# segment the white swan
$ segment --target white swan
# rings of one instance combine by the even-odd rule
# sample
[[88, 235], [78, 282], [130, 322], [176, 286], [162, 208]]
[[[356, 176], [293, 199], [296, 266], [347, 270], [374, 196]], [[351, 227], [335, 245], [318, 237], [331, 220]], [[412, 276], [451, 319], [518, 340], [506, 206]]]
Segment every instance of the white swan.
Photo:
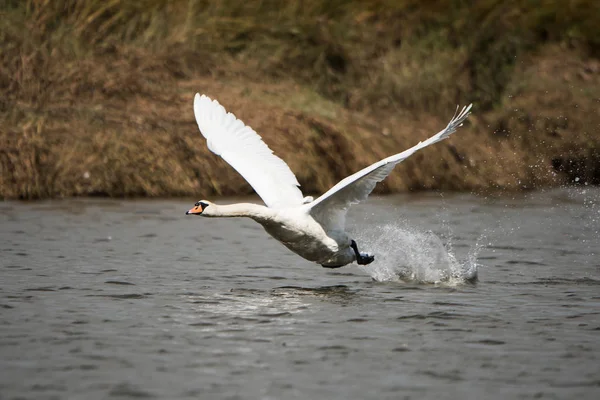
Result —
[[387, 177], [395, 166], [418, 150], [445, 139], [468, 117], [471, 106], [465, 107], [450, 121], [446, 128], [432, 137], [403, 152], [381, 160], [342, 180], [313, 202], [312, 197], [303, 197], [296, 178], [286, 163], [274, 154], [255, 131], [226, 110], [215, 100], [203, 95], [196, 94], [194, 101], [194, 112], [200, 131], [207, 141], [208, 148], [226, 161], [247, 180], [267, 206], [245, 203], [226, 205], [218, 205], [206, 200], [199, 201], [186, 214], [208, 217], [249, 217], [261, 224], [268, 233], [298, 255], [328, 268], [337, 268], [356, 261], [360, 264], [368, 264], [374, 260], [374, 256], [359, 252], [355, 241], [350, 239], [345, 230], [345, 216], [349, 207], [367, 198], [377, 183]]

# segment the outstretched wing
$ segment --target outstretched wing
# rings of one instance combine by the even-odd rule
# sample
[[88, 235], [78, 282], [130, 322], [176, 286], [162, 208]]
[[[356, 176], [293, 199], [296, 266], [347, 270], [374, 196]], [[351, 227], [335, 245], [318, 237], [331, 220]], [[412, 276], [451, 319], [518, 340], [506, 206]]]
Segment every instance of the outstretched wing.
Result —
[[208, 96], [196, 94], [194, 101], [194, 114], [201, 133], [206, 139], [209, 150], [220, 156], [245, 178], [268, 207], [283, 207], [303, 204], [303, 197], [297, 179], [289, 167], [281, 158], [277, 157], [254, 130], [235, 117], [232, 113], [228, 113], [216, 100], [211, 100]]
[[391, 156], [371, 165], [356, 173], [342, 180], [308, 206], [310, 214], [318, 221], [328, 229], [339, 230], [344, 230], [346, 212], [350, 206], [366, 199], [377, 184], [388, 176], [396, 165], [417, 151], [430, 145], [447, 138], [456, 130], [469, 115], [472, 105], [469, 105], [456, 114], [448, 124], [446, 128], [430, 138], [401, 153]]

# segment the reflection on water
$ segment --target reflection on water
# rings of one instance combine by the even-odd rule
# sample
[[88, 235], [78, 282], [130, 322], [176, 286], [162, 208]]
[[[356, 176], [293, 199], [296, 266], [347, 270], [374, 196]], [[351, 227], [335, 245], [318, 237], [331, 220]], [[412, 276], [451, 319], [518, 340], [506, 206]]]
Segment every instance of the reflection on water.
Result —
[[[450, 398], [597, 398], [600, 372], [600, 260], [600, 190], [585, 188], [494, 198], [434, 194], [372, 198], [367, 205], [353, 208], [347, 220], [362, 251], [374, 252], [377, 260], [368, 266], [328, 270], [300, 259], [264, 233], [261, 227], [249, 220], [185, 218], [190, 201], [135, 201], [88, 199], [27, 203], [0, 203], [0, 394], [2, 398], [171, 398], [325, 398], [329, 399]], [[477, 275], [477, 283], [465, 282]]]

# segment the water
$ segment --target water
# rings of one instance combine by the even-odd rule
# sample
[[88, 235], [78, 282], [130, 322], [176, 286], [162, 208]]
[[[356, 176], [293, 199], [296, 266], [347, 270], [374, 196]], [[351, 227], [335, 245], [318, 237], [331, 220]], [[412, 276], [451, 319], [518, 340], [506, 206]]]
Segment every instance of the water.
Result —
[[433, 194], [374, 198], [352, 210], [348, 220], [361, 250], [374, 252], [377, 260], [369, 266], [329, 270], [302, 260], [265, 234], [261, 227], [248, 219], [205, 219], [183, 215], [195, 200], [149, 201], [85, 199], [28, 203], [0, 202], [0, 399], [105, 399], [150, 398], [173, 399], [350, 399], [562, 398], [597, 399], [600, 393], [600, 190], [584, 188], [502, 197]]

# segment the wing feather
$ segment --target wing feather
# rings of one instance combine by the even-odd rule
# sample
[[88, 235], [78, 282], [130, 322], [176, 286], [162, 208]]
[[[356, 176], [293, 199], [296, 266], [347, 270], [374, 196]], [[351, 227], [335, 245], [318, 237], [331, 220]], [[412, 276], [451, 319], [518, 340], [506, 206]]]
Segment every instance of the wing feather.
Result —
[[246, 125], [233, 114], [226, 111], [224, 107], [217, 102], [204, 95], [196, 94], [194, 101], [194, 113], [201, 133], [206, 139], [209, 150], [220, 156], [245, 178], [268, 207], [281, 207], [301, 205], [304, 200], [297, 179], [286, 163], [280, 158], [273, 154], [272, 150], [262, 141], [261, 137], [250, 127]]
[[464, 121], [470, 113], [471, 104], [455, 114], [444, 130], [424, 141], [401, 153], [391, 156], [373, 164], [354, 174], [342, 180], [321, 196], [307, 206], [311, 215], [329, 229], [343, 230], [345, 225], [345, 216], [348, 208], [353, 204], [366, 200], [377, 184], [388, 176], [396, 165], [419, 150], [449, 137]]

